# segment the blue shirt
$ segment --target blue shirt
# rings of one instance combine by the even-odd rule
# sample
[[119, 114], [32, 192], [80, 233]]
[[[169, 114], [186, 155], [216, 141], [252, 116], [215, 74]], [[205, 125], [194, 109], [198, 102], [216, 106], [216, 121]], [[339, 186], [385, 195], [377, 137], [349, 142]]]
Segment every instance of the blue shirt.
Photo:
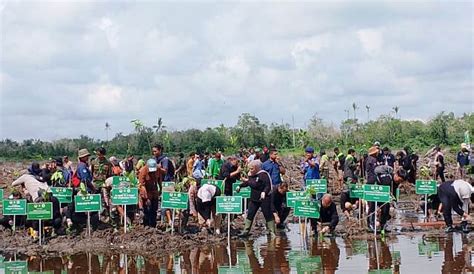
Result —
[[86, 163], [80, 162], [79, 161], [77, 168], [77, 175], [79, 179], [83, 182], [87, 184], [92, 182], [92, 174]]
[[301, 169], [304, 173], [304, 179], [306, 184], [306, 180], [315, 179], [320, 179], [319, 166], [317, 162], [317, 158], [313, 156], [312, 161], [316, 162], [315, 163], [315, 166], [313, 167], [310, 166], [308, 162], [309, 161], [304, 161], [301, 165]]
[[272, 181], [272, 185], [277, 185], [281, 183], [280, 170], [280, 169], [279, 165], [275, 162], [270, 159], [263, 163], [262, 168], [263, 170], [267, 171], [270, 175]]

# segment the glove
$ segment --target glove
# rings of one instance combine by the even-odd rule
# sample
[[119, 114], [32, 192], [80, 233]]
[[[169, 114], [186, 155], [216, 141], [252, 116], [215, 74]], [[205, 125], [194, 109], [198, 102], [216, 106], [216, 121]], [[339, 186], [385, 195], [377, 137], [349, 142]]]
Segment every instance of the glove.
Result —
[[71, 219], [69, 218], [68, 217], [66, 221], [67, 227], [71, 227], [72, 225], [73, 224]]
[[240, 191], [240, 187], [239, 185], [236, 189], [236, 193], [239, 193]]
[[262, 200], [265, 199], [265, 192], [262, 192], [260, 196], [261, 201]]

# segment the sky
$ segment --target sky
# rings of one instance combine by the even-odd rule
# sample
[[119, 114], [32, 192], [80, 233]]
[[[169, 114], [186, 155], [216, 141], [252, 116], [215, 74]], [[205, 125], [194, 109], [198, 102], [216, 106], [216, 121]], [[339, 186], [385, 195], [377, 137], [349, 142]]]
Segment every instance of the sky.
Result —
[[441, 1], [305, 2], [193, 2], [111, 1], [89, 2], [1, 1], [0, 9], [0, 139], [8, 138], [18, 140], [34, 138], [53, 140], [82, 134], [101, 139], [106, 139], [105, 122], [111, 125], [110, 135], [133, 132], [132, 119], [139, 119], [151, 127], [161, 116], [167, 128], [177, 130], [235, 125], [240, 114], [247, 111], [266, 123], [291, 123], [294, 116], [295, 127], [304, 127], [314, 114], [337, 126], [347, 115], [347, 109], [353, 118], [352, 102], [357, 104], [356, 116], [364, 123], [368, 118], [366, 105], [370, 106], [370, 119], [391, 113], [394, 106], [399, 106], [400, 118], [427, 120], [444, 110], [458, 115], [474, 112], [474, 27], [472, 2]]

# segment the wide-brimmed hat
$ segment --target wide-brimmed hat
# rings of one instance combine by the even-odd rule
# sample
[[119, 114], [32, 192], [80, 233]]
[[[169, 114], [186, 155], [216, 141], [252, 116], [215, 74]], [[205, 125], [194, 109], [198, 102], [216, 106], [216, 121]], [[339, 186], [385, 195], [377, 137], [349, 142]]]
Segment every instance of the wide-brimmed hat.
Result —
[[78, 152], [78, 158], [80, 158], [84, 157], [89, 156], [91, 155], [87, 149], [80, 149]]
[[368, 152], [368, 155], [372, 155], [370, 156], [377, 154], [379, 151], [380, 150], [376, 147], [374, 146], [370, 148]]
[[461, 145], [461, 149], [467, 149], [467, 144], [466, 143], [462, 143]]

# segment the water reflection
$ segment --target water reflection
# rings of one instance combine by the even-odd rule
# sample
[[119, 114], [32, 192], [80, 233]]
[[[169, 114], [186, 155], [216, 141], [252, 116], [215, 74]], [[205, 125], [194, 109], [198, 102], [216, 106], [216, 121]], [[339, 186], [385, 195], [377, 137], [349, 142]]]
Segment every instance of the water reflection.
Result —
[[147, 258], [140, 256], [123, 254], [106, 256], [89, 253], [45, 259], [38, 257], [28, 257], [15, 254], [3, 254], [0, 258], [0, 273], [15, 270], [19, 273], [35, 272], [52, 273], [216, 273], [336, 273], [406, 273], [415, 273], [422, 269], [426, 273], [468, 273], [474, 271], [472, 256], [474, 244], [467, 236], [455, 233], [439, 237], [429, 237], [421, 234], [414, 237], [401, 236], [387, 238], [383, 241], [366, 240], [331, 239], [327, 238], [316, 240], [310, 239], [302, 240], [299, 234], [293, 232], [270, 240], [264, 237], [251, 241], [231, 241], [230, 255], [226, 246], [202, 246], [172, 255]]

